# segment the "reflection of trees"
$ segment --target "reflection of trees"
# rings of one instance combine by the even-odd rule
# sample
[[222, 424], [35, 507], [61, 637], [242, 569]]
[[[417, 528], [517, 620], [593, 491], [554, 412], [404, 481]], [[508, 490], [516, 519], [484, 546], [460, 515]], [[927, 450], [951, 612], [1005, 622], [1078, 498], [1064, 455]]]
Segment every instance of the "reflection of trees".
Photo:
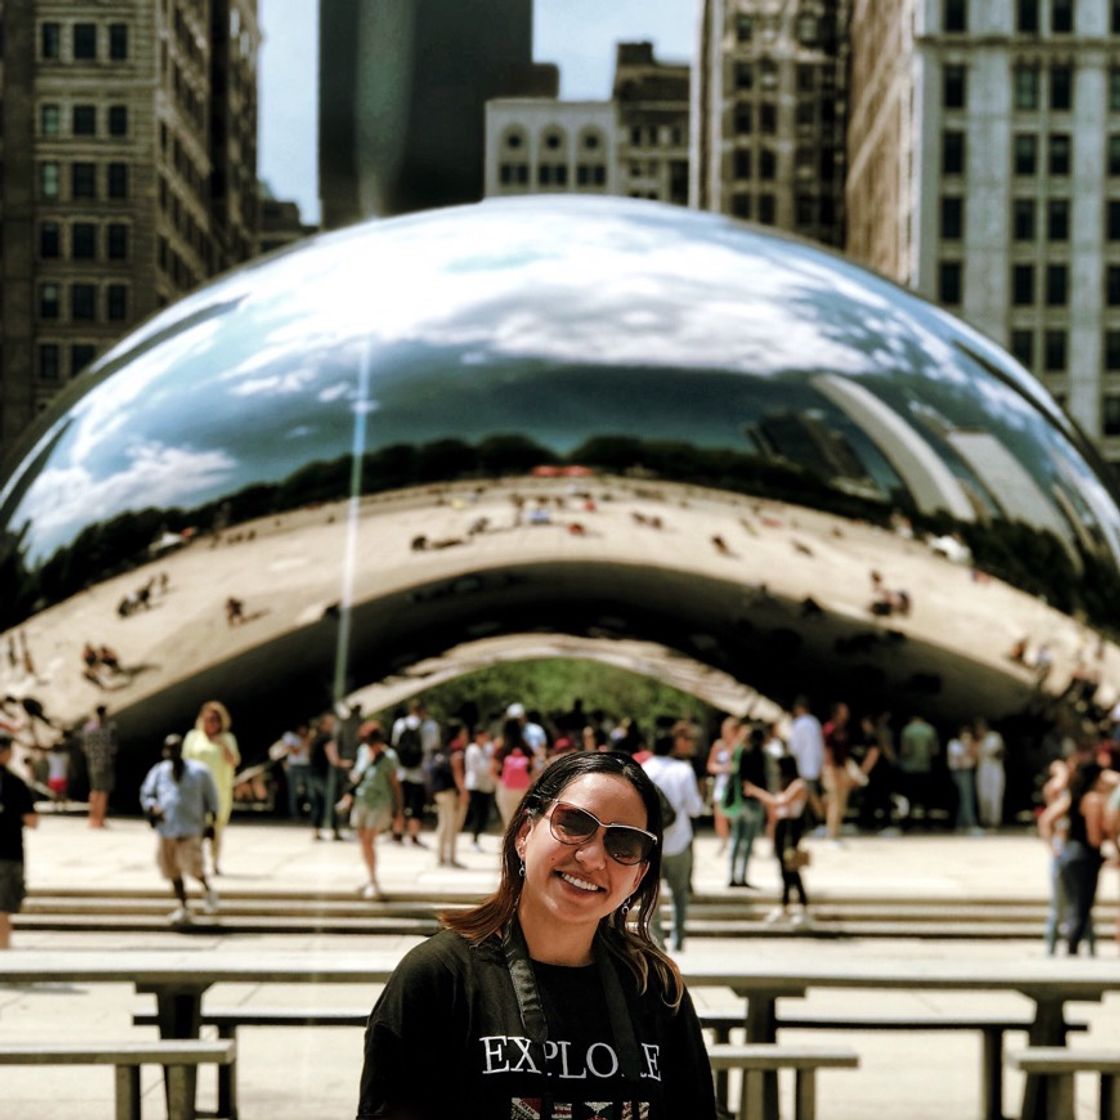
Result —
[[[362, 462], [361, 491], [366, 495], [389, 493], [420, 485], [519, 477], [542, 465], [578, 465], [617, 475], [632, 473], [651, 478], [777, 500], [825, 511], [843, 518], [885, 525], [890, 511], [885, 505], [837, 490], [826, 479], [794, 464], [778, 462], [738, 449], [702, 447], [682, 441], [648, 440], [626, 435], [596, 435], [563, 457], [520, 434], [497, 434], [473, 444], [449, 437], [424, 444], [393, 444], [368, 453]], [[149, 544], [163, 532], [192, 529], [201, 534], [253, 520], [349, 497], [351, 470], [350, 456], [303, 465], [279, 482], [255, 484], [191, 510], [148, 508], [87, 526], [75, 540], [34, 570], [26, 564], [25, 541], [8, 534], [0, 544], [0, 585], [17, 591], [0, 599], [0, 629], [12, 626], [33, 612], [147, 561]], [[1002, 519], [962, 526], [947, 516], [924, 516], [904, 499], [898, 503], [918, 531], [962, 533], [980, 568], [1070, 613], [1081, 607], [1096, 624], [1120, 621], [1120, 576], [1107, 560], [1082, 552], [1083, 574], [1077, 572], [1066, 548], [1051, 533]]]

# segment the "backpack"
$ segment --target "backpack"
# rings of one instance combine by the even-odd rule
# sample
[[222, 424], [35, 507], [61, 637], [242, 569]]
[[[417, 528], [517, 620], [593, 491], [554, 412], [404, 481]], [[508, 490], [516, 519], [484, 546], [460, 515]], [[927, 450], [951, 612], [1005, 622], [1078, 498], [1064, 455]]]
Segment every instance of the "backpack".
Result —
[[456, 788], [449, 752], [445, 748], [441, 748], [432, 755], [427, 768], [426, 779], [426, 785], [431, 795]]
[[674, 807], [660, 787], [655, 785], [660, 803], [662, 816], [662, 827], [663, 831], [671, 826], [675, 823], [677, 817], [677, 813]]
[[422, 747], [419, 729], [406, 725], [402, 729], [395, 748], [401, 767], [405, 769], [413, 769], [420, 765], [422, 760]]

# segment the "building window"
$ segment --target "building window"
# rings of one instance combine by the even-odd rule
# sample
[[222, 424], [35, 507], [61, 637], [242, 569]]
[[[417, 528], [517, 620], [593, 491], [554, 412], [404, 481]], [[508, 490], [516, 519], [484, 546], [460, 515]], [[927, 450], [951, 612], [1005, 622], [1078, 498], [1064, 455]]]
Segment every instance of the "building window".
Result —
[[775, 200], [772, 194], [767, 193], [759, 195], [758, 206], [758, 219], [761, 224], [772, 225], [775, 220]]
[[1050, 109], [1058, 111], [1067, 111], [1072, 108], [1073, 96], [1073, 68], [1068, 65], [1053, 65], [1050, 71]]
[[941, 236], [943, 240], [959, 240], [963, 237], [964, 221], [964, 199], [960, 196], [944, 196], [941, 201]]
[[1102, 399], [1102, 431], [1105, 436], [1114, 436], [1120, 434], [1120, 395], [1110, 394], [1103, 394]]
[[128, 241], [129, 229], [126, 224], [118, 223], [110, 223], [107, 228], [107, 242], [106, 247], [108, 260], [126, 260], [128, 256]]
[[71, 165], [71, 194], [73, 198], [86, 198], [91, 199], [96, 197], [96, 184], [95, 165], [91, 162], [76, 162]]
[[96, 316], [96, 285], [88, 283], [73, 283], [70, 287], [71, 319], [75, 321], [93, 321]]
[[38, 346], [38, 375], [41, 380], [54, 381], [59, 378], [59, 346], [54, 343], [43, 343]]
[[56, 221], [51, 220], [41, 222], [39, 226], [39, 256], [43, 259], [54, 259], [59, 257], [61, 252], [60, 243], [61, 239], [60, 232], [60, 224]]
[[960, 304], [962, 300], [962, 266], [960, 262], [943, 262], [939, 263], [938, 282], [939, 301], [946, 305], [955, 306]]
[[51, 161], [40, 164], [40, 194], [43, 199], [55, 199], [59, 198], [60, 182], [60, 170], [58, 162]]
[[70, 351], [70, 377], [76, 377], [87, 366], [93, 361], [96, 354], [96, 349], [92, 344], [71, 344]]
[[93, 223], [85, 222], [73, 222], [70, 227], [71, 247], [71, 259], [94, 259], [96, 255], [96, 227]]
[[[120, 162], [109, 162], [107, 170], [108, 197], [112, 199], [127, 199], [129, 191], [128, 176], [128, 164]], [[564, 181], [566, 181], [566, 168], [564, 168], [565, 174]]]
[[60, 296], [59, 285], [55, 283], [44, 283], [39, 286], [38, 314], [41, 320], [58, 320], [60, 312]]
[[967, 32], [967, 0], [944, 0], [944, 31], [951, 33]]
[[777, 131], [777, 106], [772, 102], [762, 102], [759, 107], [759, 132], [766, 135], [774, 135]]
[[1120, 330], [1113, 329], [1104, 331], [1104, 366], [1107, 371], [1114, 372], [1120, 371]]
[[1040, 98], [1040, 71], [1036, 65], [1016, 65], [1013, 71], [1013, 103], [1016, 110], [1031, 111], [1038, 109]]
[[1110, 30], [1113, 35], [1120, 35], [1120, 0], [1112, 0], [1111, 5], [1111, 11]]
[[96, 134], [96, 106], [83, 104], [73, 106], [72, 113], [72, 133], [76, 136], [92, 136]]
[[1012, 216], [1012, 238], [1016, 241], [1034, 241], [1036, 234], [1036, 205], [1034, 199], [1024, 198], [1018, 198], [1013, 201]]
[[1031, 133], [1016, 133], [1014, 139], [1014, 173], [1018, 176], [1033, 176], [1037, 173], [1038, 155], [1038, 137]]
[[1111, 134], [1108, 138], [1108, 173], [1111, 177], [1120, 175], [1120, 134]]
[[1120, 306], [1120, 265], [1108, 265], [1105, 272], [1105, 297], [1107, 306]]
[[760, 151], [759, 166], [759, 176], [762, 181], [774, 181], [776, 174], [776, 156], [774, 150], [765, 148]]
[[746, 43], [751, 41], [753, 30], [753, 15], [745, 13], [739, 13], [736, 18], [736, 40], [740, 43]]
[[1021, 32], [1033, 33], [1039, 31], [1039, 5], [1038, 0], [1017, 0], [1017, 29]]
[[1051, 133], [1049, 137], [1049, 171], [1051, 175], [1060, 176], [1069, 175], [1070, 171], [1071, 144], [1069, 134], [1059, 133]]
[[97, 56], [97, 25], [92, 23], [74, 23], [72, 31], [73, 54], [74, 60], [95, 60]]
[[1067, 199], [1051, 199], [1047, 205], [1047, 236], [1049, 241], [1056, 242], [1064, 242], [1069, 240], [1069, 223], [1070, 205]]
[[797, 67], [797, 88], [800, 93], [811, 93], [815, 91], [816, 87], [816, 83], [817, 67], [812, 64], [799, 64]]
[[741, 91], [749, 90], [753, 88], [753, 63], [741, 60], [735, 63], [734, 72], [734, 89]]
[[109, 27], [109, 58], [114, 61], [123, 61], [128, 59], [129, 51], [129, 29], [127, 24], [119, 23], [111, 23]]
[[111, 136], [126, 136], [128, 132], [128, 110], [126, 105], [114, 105], [109, 107], [108, 114], [108, 131]]
[[736, 135], [748, 135], [752, 133], [753, 129], [753, 106], [749, 103], [736, 105], [734, 119], [734, 130]]
[[798, 16], [796, 27], [797, 40], [803, 45], [810, 46], [816, 45], [818, 38], [818, 19], [812, 12], [801, 12]]
[[106, 316], [109, 321], [119, 322], [127, 319], [128, 289], [126, 284], [109, 284], [107, 288]]
[[1013, 264], [1012, 269], [1012, 303], [1016, 306], [1026, 306], [1033, 305], [1035, 301], [1034, 284], [1035, 268], [1030, 264]]
[[944, 130], [943, 135], [942, 158], [942, 170], [945, 175], [959, 175], [964, 173], [965, 167], [965, 132], [958, 130]]
[[1054, 373], [1065, 372], [1067, 365], [1067, 333], [1063, 330], [1048, 329], [1044, 333], [1044, 371], [1048, 373]]
[[815, 199], [808, 195], [797, 195], [795, 199], [795, 224], [801, 227], [812, 227], [816, 221], [816, 210]]
[[752, 197], [748, 192], [739, 191], [732, 194], [732, 214], [736, 217], [742, 219], [750, 219], [752, 209], [751, 205]]
[[1120, 240], [1120, 200], [1115, 200], [1109, 199], [1106, 204], [1106, 219], [1107, 239], [1110, 241], [1116, 241]]
[[1027, 369], [1032, 369], [1034, 361], [1034, 335], [1033, 331], [1021, 329], [1011, 330], [1010, 341], [1010, 350], [1014, 357]]
[[44, 22], [40, 28], [40, 55], [43, 60], [59, 60], [61, 53], [61, 25], [56, 22]]
[[749, 179], [752, 175], [752, 154], [750, 150], [736, 150], [734, 153], [734, 178], [737, 180]]
[[60, 107], [56, 104], [43, 104], [40, 110], [40, 132], [43, 137], [57, 137], [60, 133]]
[[1051, 15], [1051, 30], [1056, 33], [1071, 33], [1074, 29], [1074, 0], [1052, 0]]
[[962, 109], [966, 107], [967, 95], [966, 67], [961, 64], [946, 64], [943, 69], [943, 107], [947, 109]]
[[1063, 264], [1047, 264], [1045, 272], [1045, 301], [1047, 306], [1065, 306], [1068, 298], [1068, 267]]

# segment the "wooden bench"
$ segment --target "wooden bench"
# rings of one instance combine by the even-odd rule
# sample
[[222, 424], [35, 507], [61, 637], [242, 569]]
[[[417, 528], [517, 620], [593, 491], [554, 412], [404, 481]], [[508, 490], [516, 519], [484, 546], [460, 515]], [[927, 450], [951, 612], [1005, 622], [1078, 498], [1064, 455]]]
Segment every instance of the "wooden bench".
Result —
[[794, 1120], [816, 1120], [816, 1071], [823, 1068], [858, 1068], [859, 1056], [852, 1051], [814, 1047], [790, 1046], [774, 1043], [740, 1044], [716, 1043], [707, 1048], [713, 1070], [718, 1075], [733, 1069], [742, 1070], [743, 1077], [738, 1115], [738, 1120], [777, 1120], [765, 1114], [765, 1074], [791, 1069], [795, 1072]]
[[[950, 1013], [839, 1015], [821, 1012], [778, 1016], [777, 1029], [802, 1029], [869, 1032], [876, 1031], [925, 1032], [978, 1031], [982, 1037], [981, 1079], [984, 1120], [1003, 1120], [1002, 1068], [1003, 1064], [1003, 1035], [1009, 1031], [1028, 1031], [1032, 1023], [1030, 1015], [994, 1016], [990, 1014], [954, 1011]], [[731, 1030], [744, 1025], [743, 1015], [698, 1013], [702, 1027], [710, 1029], [717, 1044], [729, 1042]], [[727, 1099], [727, 1080], [725, 1074], [716, 1082], [721, 1101]], [[1082, 1032], [1088, 1029], [1084, 1022], [1067, 1023], [1067, 1031]]]
[[[201, 1025], [215, 1027], [220, 1040], [235, 1042], [238, 1027], [365, 1027], [370, 1010], [261, 1008], [246, 1007], [242, 1008], [222, 1008], [202, 1012]], [[238, 1115], [236, 1072], [235, 1065], [218, 1065], [217, 1072], [217, 1099], [218, 1115], [236, 1120]], [[132, 1022], [137, 1026], [158, 1026], [158, 1016], [154, 1013], [135, 1013]]]
[[1100, 1076], [1099, 1120], [1120, 1120], [1120, 1095], [1117, 1091], [1116, 1079], [1120, 1074], [1120, 1049], [1083, 1049], [1073, 1050], [1063, 1047], [1033, 1047], [1006, 1055], [1009, 1068], [1040, 1077], [1043, 1088], [1043, 1114], [1050, 1120], [1075, 1120], [1075, 1097], [1074, 1076], [1078, 1073], [1092, 1073]]
[[232, 1041], [165, 1040], [144, 1042], [131, 1041], [101, 1045], [33, 1043], [0, 1045], [0, 1065], [111, 1065], [115, 1067], [115, 1120], [140, 1120], [140, 1066], [149, 1064], [162, 1066], [166, 1072], [168, 1120], [194, 1120], [193, 1080], [187, 1073], [204, 1064], [214, 1064], [223, 1069], [234, 1070], [237, 1045]]

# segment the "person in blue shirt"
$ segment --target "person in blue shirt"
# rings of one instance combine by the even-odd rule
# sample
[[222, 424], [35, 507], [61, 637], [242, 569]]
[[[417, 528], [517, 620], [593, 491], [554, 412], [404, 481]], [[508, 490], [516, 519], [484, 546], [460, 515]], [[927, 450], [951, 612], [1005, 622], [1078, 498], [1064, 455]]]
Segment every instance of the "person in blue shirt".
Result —
[[204, 892], [204, 910], [211, 914], [217, 912], [218, 895], [206, 878], [202, 854], [202, 838], [219, 810], [218, 792], [210, 771], [204, 764], [183, 758], [181, 736], [173, 734], [164, 738], [163, 759], [150, 770], [141, 787], [140, 800], [144, 811], [158, 835], [157, 863], [163, 876], [171, 883], [178, 905], [169, 917], [173, 925], [189, 924], [191, 918], [183, 876], [188, 875], [200, 883]]

